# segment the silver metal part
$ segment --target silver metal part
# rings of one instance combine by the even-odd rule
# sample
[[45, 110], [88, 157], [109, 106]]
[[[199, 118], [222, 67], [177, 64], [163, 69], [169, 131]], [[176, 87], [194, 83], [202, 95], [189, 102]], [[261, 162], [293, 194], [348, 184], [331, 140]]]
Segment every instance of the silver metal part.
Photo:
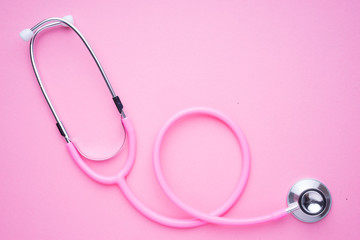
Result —
[[[331, 196], [329, 191], [325, 185], [319, 181], [314, 179], [305, 179], [300, 181], [293, 185], [288, 194], [287, 200], [289, 208], [292, 206], [292, 214], [299, 220], [304, 222], [311, 223], [319, 221], [325, 217], [329, 213], [331, 206]], [[296, 204], [298, 207], [294, 207]]]
[[123, 119], [126, 118], [126, 115], [124, 111], [123, 112], [122, 110], [121, 115]]

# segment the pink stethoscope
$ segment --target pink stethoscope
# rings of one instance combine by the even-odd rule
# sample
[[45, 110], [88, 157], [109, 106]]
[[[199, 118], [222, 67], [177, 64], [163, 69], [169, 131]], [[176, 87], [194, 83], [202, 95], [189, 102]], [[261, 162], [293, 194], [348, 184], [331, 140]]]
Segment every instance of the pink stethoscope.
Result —
[[[316, 222], [324, 218], [328, 213], [331, 207], [331, 196], [329, 191], [325, 185], [319, 181], [314, 179], [304, 179], [294, 184], [288, 194], [287, 201], [289, 205], [285, 208], [263, 216], [243, 219], [235, 219], [222, 217], [237, 201], [244, 190], [246, 186], [250, 171], [250, 154], [248, 144], [244, 135], [238, 126], [226, 116], [216, 111], [206, 108], [192, 108], [179, 113], [172, 117], [164, 126], [157, 137], [154, 148], [153, 155], [153, 163], [156, 176], [159, 184], [166, 195], [180, 208], [195, 218], [189, 219], [181, 219], [169, 217], [160, 214], [153, 211], [144, 205], [134, 194], [127, 183], [126, 179], [130, 172], [134, 164], [136, 155], [136, 140], [135, 131], [131, 121], [125, 114], [123, 110], [123, 106], [119, 98], [115, 93], [101, 65], [94, 52], [84, 37], [74, 25], [73, 17], [69, 15], [62, 18], [49, 18], [40, 22], [30, 29], [26, 29], [20, 32], [20, 37], [26, 41], [30, 41], [30, 56], [34, 72], [43, 94], [56, 120], [56, 124], [61, 134], [66, 139], [66, 147], [71, 156], [84, 173], [97, 182], [107, 185], [117, 184], [125, 196], [129, 201], [138, 211], [151, 220], [160, 224], [171, 227], [182, 228], [189, 228], [199, 226], [208, 223], [226, 225], [249, 225], [273, 221], [281, 218], [291, 213], [298, 219], [304, 222]], [[127, 138], [129, 150], [125, 165], [119, 173], [113, 176], [104, 176], [94, 172], [84, 161], [82, 157], [85, 157], [71, 141], [65, 128], [58, 116], [45, 90], [37, 69], [34, 56], [34, 44], [37, 34], [46, 29], [60, 25], [71, 28], [81, 39], [89, 51], [96, 63], [109, 89], [116, 106], [121, 115], [121, 119]], [[160, 163], [160, 150], [164, 137], [171, 126], [181, 119], [190, 116], [197, 116], [204, 115], [215, 119], [226, 125], [232, 132], [236, 138], [241, 149], [242, 161], [241, 176], [233, 192], [226, 202], [214, 211], [210, 213], [203, 213], [191, 207], [182, 201], [172, 190], [166, 182]]]

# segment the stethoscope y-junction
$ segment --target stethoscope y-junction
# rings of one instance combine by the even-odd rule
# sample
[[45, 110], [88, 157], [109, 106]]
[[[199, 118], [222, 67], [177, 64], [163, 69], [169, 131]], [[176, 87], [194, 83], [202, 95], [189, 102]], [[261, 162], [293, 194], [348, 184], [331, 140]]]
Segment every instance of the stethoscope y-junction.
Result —
[[[305, 179], [298, 182], [291, 188], [288, 194], [288, 206], [263, 216], [243, 219], [237, 219], [222, 217], [237, 201], [244, 190], [250, 173], [250, 154], [248, 144], [244, 135], [238, 126], [230, 119], [226, 116], [214, 110], [206, 108], [194, 108], [186, 110], [177, 114], [170, 119], [161, 130], [156, 140], [153, 152], [153, 161], [155, 173], [159, 184], [166, 195], [179, 207], [194, 217], [190, 219], [181, 219], [168, 217], [153, 211], [144, 205], [134, 194], [127, 183], [126, 179], [132, 168], [135, 160], [136, 150], [136, 142], [135, 131], [130, 119], [125, 114], [122, 103], [112, 87], [108, 78], [104, 70], [91, 47], [84, 37], [74, 25], [72, 16], [66, 16], [62, 18], [49, 18], [40, 22], [30, 29], [25, 29], [19, 35], [26, 41], [30, 40], [30, 56], [35, 75], [45, 98], [49, 106], [56, 121], [56, 125], [60, 133], [65, 139], [66, 143], [66, 147], [71, 156], [84, 173], [97, 182], [107, 185], [117, 184], [124, 195], [135, 208], [145, 216], [153, 221], [170, 227], [185, 228], [194, 227], [209, 223], [227, 225], [248, 225], [272, 221], [279, 219], [291, 213], [297, 218], [304, 222], [317, 222], [327, 215], [331, 207], [331, 197], [329, 191], [324, 184], [317, 180], [313, 179]], [[44, 30], [60, 25], [71, 28], [80, 38], [86, 46], [97, 65], [111, 94], [113, 100], [121, 116], [121, 120], [127, 137], [128, 145], [128, 154], [126, 162], [121, 171], [112, 176], [104, 176], [94, 172], [84, 161], [82, 157], [85, 157], [76, 147], [72, 142], [69, 135], [54, 108], [41, 80], [35, 61], [34, 54], [34, 46], [37, 35]], [[172, 190], [166, 182], [160, 163], [160, 151], [164, 137], [171, 126], [185, 117], [199, 115], [205, 115], [221, 122], [229, 128], [236, 138], [241, 149], [242, 161], [241, 175], [233, 192], [224, 204], [211, 213], [203, 213], [191, 207], [181, 200]]]

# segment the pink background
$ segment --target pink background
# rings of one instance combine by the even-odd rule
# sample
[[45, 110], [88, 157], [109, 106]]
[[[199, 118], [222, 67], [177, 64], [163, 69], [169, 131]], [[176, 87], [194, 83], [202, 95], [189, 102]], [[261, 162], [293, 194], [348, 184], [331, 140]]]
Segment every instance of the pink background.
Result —
[[[93, 1], [70, 0], [62, 1], [28, 1], [12, 0], [2, 2], [1, 12], [0, 131], [1, 166], [0, 171], [0, 239], [263, 239], [358, 239], [360, 234], [360, 189], [360, 106], [360, 1], [302, 1], [298, 3], [261, 1], [120, 1], [113, 0]], [[317, 224], [305, 224], [290, 216], [276, 222], [249, 227], [229, 227], [209, 225], [193, 229], [181, 230], [164, 227], [146, 219], [129, 204], [117, 187], [105, 187], [92, 181], [77, 168], [66, 151], [63, 140], [55, 126], [55, 122], [38, 86], [30, 64], [28, 45], [19, 38], [18, 32], [48, 17], [73, 15], [77, 26], [87, 38], [101, 61], [117, 93], [123, 101], [127, 115], [133, 120], [138, 136], [137, 161], [127, 181], [140, 199], [153, 209], [169, 216], [188, 217], [167, 199], [156, 182], [152, 167], [151, 154], [156, 134], [169, 117], [179, 111], [192, 106], [202, 106], [214, 108], [226, 114], [241, 126], [248, 138], [252, 154], [252, 168], [248, 187], [239, 202], [226, 216], [233, 217], [246, 217], [257, 216], [285, 206], [288, 189], [298, 180], [309, 176], [325, 182], [332, 194], [333, 206], [327, 218]], [[53, 102], [72, 139], [91, 156], [109, 155], [118, 147], [122, 138], [120, 121], [107, 89], [86, 49], [72, 31], [58, 27], [37, 38], [36, 55], [41, 74]], [[205, 118], [194, 118], [180, 124], [169, 133], [162, 154], [162, 162], [170, 185], [187, 203], [204, 211], [214, 210], [230, 194], [238, 178], [240, 153], [233, 136], [223, 125]], [[88, 163], [99, 172], [112, 173], [121, 168], [126, 155], [126, 149], [121, 155], [105, 163]]]

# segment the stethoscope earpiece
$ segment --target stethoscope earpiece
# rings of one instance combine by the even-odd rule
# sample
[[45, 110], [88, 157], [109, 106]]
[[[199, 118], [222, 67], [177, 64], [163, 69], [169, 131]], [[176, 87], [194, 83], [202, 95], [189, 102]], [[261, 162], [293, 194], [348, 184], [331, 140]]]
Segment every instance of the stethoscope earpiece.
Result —
[[[43, 24], [37, 24], [39, 25], [35, 25], [33, 28], [25, 29], [23, 30], [19, 33], [21, 38], [25, 41], [29, 41], [34, 35], [34, 30], [35, 30], [40, 26]], [[74, 19], [72, 15], [67, 15], [63, 17], [62, 20], [64, 20], [73, 25], [74, 23]], [[59, 24], [63, 26], [68, 27], [68, 25], [62, 21], [57, 23], [53, 24], [56, 25], [58, 25]]]
[[291, 212], [298, 220], [309, 223], [313, 223], [319, 221], [325, 217], [329, 213], [331, 206], [331, 197], [330, 193], [328, 189], [324, 184], [317, 180], [313, 179], [303, 179], [294, 184], [290, 190], [288, 194], [287, 200], [289, 207], [298, 205], [296, 209]]
[[25, 41], [29, 41], [33, 36], [34, 34], [32, 30], [30, 29], [25, 29], [23, 30], [19, 33], [21, 38]]

